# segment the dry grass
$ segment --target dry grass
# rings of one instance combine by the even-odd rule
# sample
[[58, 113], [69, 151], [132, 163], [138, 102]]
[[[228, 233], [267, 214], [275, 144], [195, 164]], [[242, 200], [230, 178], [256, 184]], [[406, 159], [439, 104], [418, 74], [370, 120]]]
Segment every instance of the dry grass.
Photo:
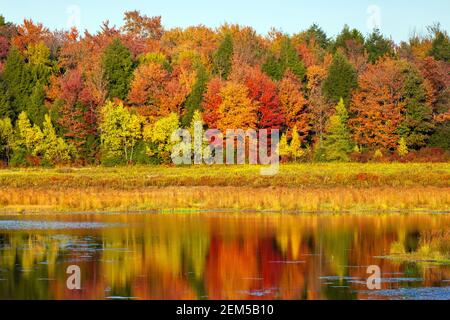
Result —
[[311, 189], [289, 188], [209, 187], [175, 187], [153, 188], [117, 191], [113, 189], [90, 188], [80, 189], [65, 189], [61, 190], [36, 188], [28, 189], [9, 188], [0, 190], [0, 205], [4, 211], [126, 211], [153, 210], [185, 210], [190, 211], [207, 210], [260, 211], [331, 212], [397, 211], [402, 210], [414, 211], [418, 210], [437, 211], [450, 208], [450, 188], [438, 188], [434, 187], [412, 188], [401, 190], [394, 188], [377, 188], [359, 189], [353, 188]]
[[340, 164], [288, 165], [282, 166], [279, 174], [272, 177], [259, 176], [259, 166], [140, 167], [61, 169], [29, 169], [0, 171], [0, 207], [4, 212], [11, 211], [125, 211], [148, 210], [229, 210], [238, 211], [251, 210], [256, 211], [335, 212], [393, 211], [408, 210], [447, 211], [450, 207], [450, 164]]

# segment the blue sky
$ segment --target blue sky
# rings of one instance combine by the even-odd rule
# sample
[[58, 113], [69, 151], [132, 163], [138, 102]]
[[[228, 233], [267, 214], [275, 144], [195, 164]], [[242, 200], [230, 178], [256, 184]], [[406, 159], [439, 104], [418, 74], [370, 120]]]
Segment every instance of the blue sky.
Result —
[[148, 15], [161, 15], [166, 28], [203, 24], [212, 27], [216, 27], [226, 22], [253, 26], [260, 34], [265, 34], [272, 26], [291, 34], [303, 30], [316, 21], [331, 37], [339, 32], [346, 23], [361, 30], [364, 34], [368, 33], [373, 25], [378, 25], [383, 33], [392, 37], [395, 41], [406, 40], [414, 30], [422, 34], [426, 33], [426, 26], [438, 21], [447, 32], [450, 28], [449, 14], [450, 10], [450, 0], [444, 0], [288, 0], [226, 0], [218, 1], [208, 0], [66, 0], [0, 0], [0, 14], [4, 15], [7, 21], [19, 23], [26, 17], [43, 23], [51, 29], [62, 29], [74, 23], [92, 32], [97, 31], [102, 21], [109, 19], [112, 25], [122, 26], [123, 11], [136, 9]]

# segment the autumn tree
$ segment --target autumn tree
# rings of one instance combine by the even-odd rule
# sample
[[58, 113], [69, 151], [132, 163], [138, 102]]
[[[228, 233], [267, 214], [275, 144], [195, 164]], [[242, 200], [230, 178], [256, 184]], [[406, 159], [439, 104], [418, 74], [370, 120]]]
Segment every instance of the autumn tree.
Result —
[[360, 76], [359, 83], [359, 89], [353, 96], [350, 111], [356, 115], [349, 121], [355, 140], [361, 146], [374, 150], [381, 149], [386, 150], [395, 149], [398, 141], [398, 128], [403, 120], [402, 114], [405, 107], [403, 92], [403, 85], [405, 78], [401, 67], [398, 62], [389, 58], [379, 60], [376, 64], [368, 66], [367, 70]]
[[149, 17], [145, 15], [141, 15], [140, 11], [126, 11], [124, 17], [124, 22], [123, 31], [137, 37], [142, 38], [149, 38], [155, 40], [160, 40], [163, 35], [164, 31], [161, 22], [161, 16]]
[[251, 128], [255, 130], [257, 122], [257, 110], [259, 106], [249, 98], [249, 92], [247, 88], [239, 83], [229, 82], [221, 89], [220, 94], [222, 100], [219, 106], [218, 111], [217, 129], [218, 129], [225, 133], [229, 129], [247, 129]]
[[285, 124], [288, 130], [292, 133], [295, 127], [298, 134], [299, 132], [302, 142], [309, 133], [311, 116], [307, 108], [307, 101], [301, 91], [301, 83], [297, 77], [291, 72], [287, 72], [279, 84], [279, 97], [282, 109], [285, 119]]
[[152, 110], [151, 114], [157, 115], [160, 101], [159, 100], [165, 87], [169, 77], [169, 74], [160, 63], [155, 62], [143, 63], [135, 70], [130, 92], [128, 98], [132, 103], [141, 106], [149, 106]]
[[133, 71], [133, 61], [129, 49], [123, 45], [120, 39], [114, 39], [110, 45], [106, 49], [103, 55], [103, 60], [104, 75], [108, 85], [108, 98], [118, 98], [122, 100], [125, 100], [128, 94], [131, 79]]
[[257, 115], [257, 127], [261, 129], [281, 129], [281, 127], [284, 122], [284, 117], [277, 91], [277, 84], [273, 81], [257, 67], [245, 67], [237, 68], [237, 66], [233, 72], [239, 74], [231, 78], [237, 82], [239, 75], [242, 77], [242, 83], [248, 88], [249, 96], [258, 106]]
[[308, 113], [310, 113], [310, 119], [311, 129], [315, 135], [315, 141], [321, 138], [325, 130], [325, 127], [329, 117], [332, 112], [332, 108], [325, 98], [322, 93], [322, 88], [323, 82], [327, 74], [326, 70], [324, 66], [314, 65], [308, 68], [307, 72], [308, 106]]
[[323, 84], [323, 92], [325, 97], [332, 103], [338, 103], [341, 98], [342, 98], [346, 104], [350, 99], [352, 92], [358, 85], [357, 80], [357, 76], [356, 72], [354, 68], [348, 61], [344, 55], [339, 52], [337, 52], [333, 57], [332, 63], [328, 70], [328, 74]]
[[75, 146], [77, 158], [82, 159], [88, 162], [92, 162], [96, 155], [99, 146], [97, 124], [99, 113], [97, 100], [92, 92], [92, 90], [84, 79], [81, 71], [77, 69], [72, 70], [68, 70], [64, 75], [52, 77], [50, 86], [47, 91], [47, 98], [50, 104], [50, 109], [57, 114], [57, 122], [60, 131], [71, 145]]
[[222, 102], [222, 97], [220, 93], [225, 83], [219, 78], [215, 77], [208, 82], [206, 91], [203, 96], [202, 108], [203, 110], [203, 119], [208, 127], [212, 129], [217, 129], [217, 122], [219, 118], [219, 107]]
[[136, 143], [142, 138], [142, 126], [143, 122], [141, 117], [128, 111], [121, 103], [117, 105], [109, 101], [101, 110], [101, 120], [100, 124], [102, 149], [103, 155], [103, 161], [107, 163], [127, 163], [133, 160]]

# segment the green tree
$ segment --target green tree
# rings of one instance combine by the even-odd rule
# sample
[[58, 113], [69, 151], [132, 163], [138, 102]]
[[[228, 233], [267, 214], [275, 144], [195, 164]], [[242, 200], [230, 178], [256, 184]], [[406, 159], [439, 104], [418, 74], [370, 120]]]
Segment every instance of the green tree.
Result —
[[217, 50], [214, 54], [213, 59], [213, 73], [219, 76], [223, 79], [227, 79], [231, 71], [232, 67], [232, 60], [234, 48], [233, 47], [233, 39], [231, 33], [226, 33]]
[[9, 117], [14, 120], [24, 109], [27, 103], [28, 91], [28, 87], [31, 81], [31, 77], [27, 68], [24, 58], [16, 47], [13, 46], [10, 50], [7, 57], [2, 78], [3, 82], [1, 95], [3, 98], [0, 117]]
[[350, 29], [348, 25], [345, 25], [343, 29], [339, 35], [336, 38], [334, 42], [334, 51], [335, 51], [339, 48], [347, 48], [347, 45], [348, 41], [353, 41], [356, 43], [360, 44], [364, 44], [364, 37], [360, 31], [356, 29]]
[[44, 118], [42, 134], [43, 134], [42, 140], [37, 144], [35, 152], [41, 154], [43, 159], [48, 163], [55, 164], [70, 160], [72, 155], [75, 151], [75, 149], [72, 145], [68, 145], [62, 137], [58, 137], [52, 123], [50, 116], [47, 113]]
[[101, 119], [100, 126], [101, 137], [100, 135], [103, 159], [104, 163], [111, 163], [108, 161], [116, 161], [119, 163], [127, 163], [133, 160], [135, 146], [142, 137], [142, 129], [143, 121], [140, 116], [133, 114], [121, 104], [117, 105], [109, 101], [101, 110]]
[[330, 41], [326, 34], [317, 24], [313, 24], [312, 26], [305, 31], [306, 39], [308, 45], [314, 37], [315, 43], [316, 43], [323, 49], [327, 49], [330, 43]]
[[108, 96], [110, 99], [117, 98], [123, 100], [127, 97], [133, 72], [133, 62], [131, 53], [127, 47], [123, 45], [120, 39], [114, 39], [110, 45], [105, 50], [103, 57], [104, 76], [108, 84]]
[[185, 128], [191, 123], [193, 116], [195, 112], [201, 109], [201, 106], [204, 92], [205, 92], [208, 80], [208, 73], [203, 65], [199, 64], [197, 68], [197, 78], [195, 83], [190, 94], [186, 100], [185, 104], [185, 108], [186, 112], [182, 119], [182, 124]]
[[9, 160], [10, 154], [13, 144], [13, 140], [14, 136], [13, 127], [10, 119], [8, 118], [2, 118], [4, 119], [0, 119], [0, 158], [5, 161], [8, 162]]
[[278, 59], [273, 55], [269, 55], [266, 61], [262, 67], [262, 70], [274, 80], [281, 80], [287, 70], [289, 70], [295, 74], [298, 78], [302, 80], [304, 79], [306, 70], [303, 63], [300, 58], [291, 41], [289, 37], [284, 36], [281, 42], [279, 57]]
[[352, 151], [353, 147], [349, 129], [347, 125], [348, 117], [348, 113], [342, 98], [337, 105], [335, 114], [330, 119], [327, 128], [321, 147], [321, 160], [330, 161], [348, 161], [348, 154]]
[[33, 126], [31, 123], [26, 112], [22, 111], [20, 114], [16, 122], [16, 128], [15, 133], [16, 137], [14, 141], [13, 147], [14, 151], [24, 151], [25, 155], [38, 156], [42, 148], [39, 147], [44, 139], [44, 136], [39, 126], [35, 124]]
[[329, 67], [328, 74], [323, 84], [323, 91], [324, 95], [330, 102], [334, 103], [338, 103], [342, 97], [343, 101], [344, 99], [344, 103], [348, 103], [350, 99], [352, 91], [358, 86], [356, 69], [350, 64], [345, 56], [337, 51], [333, 58], [331, 66]]
[[447, 32], [441, 30], [439, 25], [437, 25], [429, 28], [434, 35], [431, 48], [428, 54], [433, 57], [437, 60], [441, 60], [446, 62], [450, 62], [450, 41]]
[[427, 93], [423, 79], [418, 71], [414, 69], [411, 65], [406, 65], [404, 71], [406, 75], [403, 87], [404, 92], [403, 97], [405, 104], [403, 120], [398, 129], [398, 134], [404, 138], [409, 148], [418, 149], [426, 145], [429, 137], [432, 133], [434, 128], [433, 121], [433, 116], [431, 107], [427, 101]]
[[384, 38], [379, 29], [375, 29], [369, 36], [366, 41], [365, 47], [368, 54], [368, 58], [371, 63], [375, 63], [379, 58], [386, 55], [393, 56], [394, 54], [392, 41], [388, 39]]

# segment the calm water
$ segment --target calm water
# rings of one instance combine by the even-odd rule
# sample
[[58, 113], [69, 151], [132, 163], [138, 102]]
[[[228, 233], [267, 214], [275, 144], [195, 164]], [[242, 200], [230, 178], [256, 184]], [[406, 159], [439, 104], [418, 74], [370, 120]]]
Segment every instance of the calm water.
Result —
[[[68, 215], [37, 217], [0, 216], [0, 299], [405, 299], [450, 299], [450, 266], [410, 262], [406, 263], [396, 262], [381, 257], [390, 253], [392, 246], [402, 246], [407, 253], [418, 249], [420, 234], [426, 231], [450, 228], [450, 215], [298, 216], [294, 215], [222, 214], [209, 214], [199, 215]], [[382, 291], [369, 291], [366, 286], [368, 265], [380, 265], [382, 272]], [[69, 265], [78, 265], [81, 269], [82, 291], [71, 291], [66, 288], [66, 270]]]

